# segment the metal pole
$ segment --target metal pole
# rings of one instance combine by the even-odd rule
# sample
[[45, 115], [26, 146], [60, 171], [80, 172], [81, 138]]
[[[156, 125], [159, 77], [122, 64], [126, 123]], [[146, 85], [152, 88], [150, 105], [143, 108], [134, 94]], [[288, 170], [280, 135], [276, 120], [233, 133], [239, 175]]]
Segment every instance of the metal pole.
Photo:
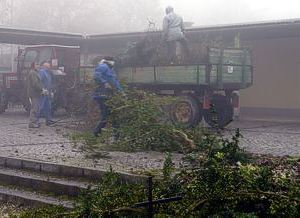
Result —
[[153, 190], [153, 182], [152, 177], [149, 177], [147, 181], [148, 183], [148, 216], [149, 218], [153, 218], [153, 192], [152, 194]]
[[[11, 44], [11, 72], [15, 71], [14, 70], [14, 46], [15, 45]], [[13, 24], [13, 8], [14, 2], [15, 1], [11, 0], [10, 11], [10, 25], [12, 28]]]

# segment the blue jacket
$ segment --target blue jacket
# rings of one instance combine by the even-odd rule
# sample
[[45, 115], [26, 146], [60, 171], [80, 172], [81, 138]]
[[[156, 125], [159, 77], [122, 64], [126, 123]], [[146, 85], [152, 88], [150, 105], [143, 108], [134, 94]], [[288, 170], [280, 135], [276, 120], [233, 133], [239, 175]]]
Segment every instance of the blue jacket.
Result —
[[49, 92], [52, 88], [52, 77], [49, 71], [45, 69], [41, 68], [39, 71], [39, 76], [41, 80], [43, 88], [48, 90]]
[[103, 87], [105, 83], [109, 83], [111, 85], [119, 91], [121, 91], [123, 90], [113, 70], [109, 68], [107, 64], [103, 63], [102, 64], [98, 64], [98, 65], [95, 70], [94, 75], [94, 81], [99, 85]]

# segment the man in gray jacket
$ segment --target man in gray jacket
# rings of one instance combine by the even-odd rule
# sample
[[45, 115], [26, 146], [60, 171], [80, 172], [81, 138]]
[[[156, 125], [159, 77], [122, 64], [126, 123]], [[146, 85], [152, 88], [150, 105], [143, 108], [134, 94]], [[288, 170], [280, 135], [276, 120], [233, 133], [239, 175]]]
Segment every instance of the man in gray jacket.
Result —
[[34, 63], [32, 63], [30, 71], [27, 78], [27, 89], [29, 100], [31, 105], [30, 112], [29, 124], [29, 128], [38, 128], [40, 127], [39, 120], [39, 115], [40, 111], [39, 104], [39, 100], [41, 96], [42, 92], [42, 85], [41, 80], [38, 74], [37, 65]]
[[[182, 61], [182, 55], [183, 53], [185, 57], [186, 56], [188, 55], [188, 50], [187, 41], [184, 34], [184, 26], [182, 17], [174, 13], [174, 9], [170, 6], [166, 8], [166, 16], [164, 17], [163, 24], [163, 37], [167, 44], [168, 59], [169, 63], [173, 63], [175, 62]], [[178, 49], [178, 48], [180, 44], [181, 49]], [[176, 51], [180, 50], [180, 53]]]

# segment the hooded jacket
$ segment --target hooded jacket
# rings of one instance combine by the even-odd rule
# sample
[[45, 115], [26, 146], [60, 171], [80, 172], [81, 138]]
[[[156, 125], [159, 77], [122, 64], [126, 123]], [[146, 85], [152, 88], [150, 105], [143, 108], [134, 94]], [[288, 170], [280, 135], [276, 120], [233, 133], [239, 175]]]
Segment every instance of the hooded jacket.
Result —
[[113, 87], [119, 91], [122, 91], [122, 88], [113, 70], [109, 68], [109, 66], [105, 63], [99, 63], [95, 70], [94, 77], [94, 82], [95, 80], [96, 84], [102, 86], [103, 88], [105, 84], [108, 83], [113, 86]]

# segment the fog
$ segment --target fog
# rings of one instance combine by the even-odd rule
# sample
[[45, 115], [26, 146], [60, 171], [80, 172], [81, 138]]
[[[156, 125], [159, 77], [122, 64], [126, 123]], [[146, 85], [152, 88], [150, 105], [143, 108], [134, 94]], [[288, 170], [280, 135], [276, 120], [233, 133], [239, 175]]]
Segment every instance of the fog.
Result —
[[300, 0], [228, 0], [209, 0], [211, 1], [203, 0], [161, 0], [163, 6], [172, 5], [176, 10], [180, 14], [186, 19], [184, 20], [192, 21], [198, 26], [219, 24], [223, 24], [247, 22], [252, 22], [274, 20], [297, 18], [300, 18]]
[[195, 26], [199, 26], [248, 22], [296, 18], [300, 17], [300, 1], [294, 0], [233, 0], [183, 0], [98, 0], [0, 0], [0, 23], [1, 25], [40, 30], [64, 32], [85, 33], [103, 33], [122, 32], [143, 31], [147, 30], [149, 20], [155, 23], [156, 29], [160, 29], [164, 12], [164, 8], [168, 5], [172, 5], [177, 13], [183, 16], [185, 21], [193, 22]]

